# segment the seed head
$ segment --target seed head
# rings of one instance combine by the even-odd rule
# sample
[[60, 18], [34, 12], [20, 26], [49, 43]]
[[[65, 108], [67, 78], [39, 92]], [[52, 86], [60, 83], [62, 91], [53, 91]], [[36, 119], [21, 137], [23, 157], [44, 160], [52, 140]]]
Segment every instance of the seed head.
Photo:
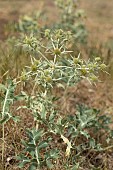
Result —
[[81, 75], [84, 76], [86, 76], [88, 72], [87, 73], [87, 69], [83, 67], [80, 71], [81, 71]]
[[74, 64], [78, 64], [81, 65], [81, 60], [78, 58], [74, 58], [73, 60]]
[[96, 82], [98, 79], [98, 77], [94, 75], [90, 76], [90, 78], [92, 82]]
[[107, 66], [103, 63], [100, 65], [100, 69], [102, 70], [105, 70]]
[[36, 70], [37, 72], [37, 65], [35, 64], [31, 66], [31, 71], [35, 72]]
[[47, 76], [46, 78], [46, 82], [51, 83], [52, 81], [52, 80], [51, 76]]
[[54, 49], [54, 54], [56, 55], [60, 55], [61, 54], [61, 50], [59, 48], [55, 48], [57, 49]]
[[97, 61], [101, 61], [101, 58], [100, 57], [96, 57], [95, 60], [95, 61], [99, 62]]

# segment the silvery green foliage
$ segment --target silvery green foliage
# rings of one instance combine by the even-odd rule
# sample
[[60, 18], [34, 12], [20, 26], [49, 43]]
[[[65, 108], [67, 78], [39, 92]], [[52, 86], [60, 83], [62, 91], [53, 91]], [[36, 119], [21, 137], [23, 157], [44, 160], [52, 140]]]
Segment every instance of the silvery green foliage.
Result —
[[[22, 162], [19, 164], [19, 168], [23, 168], [26, 164], [29, 164], [29, 170], [34, 170], [38, 168], [40, 168], [45, 165], [47, 165], [49, 169], [53, 167], [52, 160], [56, 159], [60, 156], [58, 156], [59, 152], [57, 149], [50, 149], [50, 146], [49, 141], [53, 140], [51, 138], [47, 138], [45, 141], [43, 138], [43, 136], [47, 133], [43, 131], [43, 129], [38, 130], [34, 129], [31, 130], [28, 130], [27, 132], [29, 140], [30, 141], [22, 141], [22, 142], [25, 147], [25, 149], [22, 155], [21, 153], [20, 156], [17, 157], [17, 159]], [[26, 152], [29, 153], [29, 156], [25, 156], [24, 153], [26, 154]]]
[[[33, 83], [33, 88], [30, 96], [26, 97], [27, 104], [26, 106], [29, 111], [33, 114], [34, 120], [36, 127], [32, 129], [27, 131], [28, 137], [28, 141], [23, 141], [25, 149], [21, 155], [18, 158], [20, 162], [19, 167], [22, 168], [27, 164], [29, 167], [29, 169], [40, 169], [46, 166], [51, 169], [57, 164], [57, 160], [61, 158], [62, 154], [66, 158], [67, 162], [65, 162], [67, 168], [72, 170], [77, 169], [81, 166], [79, 158], [82, 154], [82, 152], [87, 150], [102, 151], [103, 149], [99, 141], [96, 140], [92, 135], [93, 132], [96, 136], [96, 132], [101, 133], [101, 129], [104, 136], [105, 134], [107, 139], [111, 140], [110, 134], [111, 132], [109, 128], [110, 119], [105, 116], [100, 116], [98, 110], [85, 107], [81, 106], [78, 107], [77, 111], [74, 115], [68, 114], [63, 116], [59, 107], [55, 104], [58, 99], [52, 93], [52, 89], [57, 86], [66, 89], [69, 85], [74, 85], [82, 79], [87, 78], [90, 82], [94, 82], [98, 80], [97, 74], [102, 70], [103, 72], [106, 67], [104, 63], [103, 64], [98, 56], [92, 61], [85, 61], [78, 55], [77, 57], [73, 56], [74, 52], [70, 50], [70, 46], [72, 35], [69, 31], [65, 33], [62, 29], [54, 31], [46, 30], [43, 34], [43, 39], [38, 39], [32, 35], [30, 37], [26, 36], [21, 43], [20, 43], [23, 47], [31, 56], [31, 65], [26, 67], [22, 73], [20, 80], [24, 82], [29, 82], [29, 81]], [[60, 147], [55, 141], [55, 140], [59, 141], [60, 140], [62, 141]], [[62, 145], [65, 145], [65, 150], [62, 150]]]
[[55, 0], [55, 4], [60, 8], [61, 14], [59, 15], [60, 21], [57, 23], [55, 25], [56, 28], [62, 28], [63, 30], [70, 31], [73, 33], [73, 39], [75, 44], [76, 41], [76, 43], [80, 42], [78, 43], [86, 43], [87, 39], [87, 31], [85, 27], [84, 20], [85, 16], [86, 18], [84, 11], [81, 9], [79, 9], [77, 8], [78, 2], [74, 0]]
[[29, 15], [26, 14], [19, 19], [18, 24], [15, 25], [15, 30], [20, 32], [21, 33], [25, 33], [27, 34], [34, 33], [36, 37], [37, 36], [37, 32], [41, 32], [45, 29], [47, 28], [52, 29], [62, 29], [66, 31], [71, 31], [73, 34], [73, 41], [77, 43], [86, 43], [87, 35], [87, 31], [85, 27], [84, 21], [85, 15], [84, 11], [82, 9], [78, 9], [77, 4], [78, 4], [77, 1], [71, 0], [54, 0], [55, 5], [58, 7], [58, 13], [59, 13], [57, 21], [53, 22], [49, 25], [46, 23], [41, 25], [39, 22], [40, 19], [44, 21], [44, 16], [45, 12], [44, 11], [40, 11], [35, 14]]
[[28, 33], [28, 34], [34, 32], [32, 33], [37, 33], [38, 32], [40, 28], [40, 23], [39, 25], [38, 21], [41, 17], [43, 14], [43, 12], [42, 11], [38, 11], [37, 13], [30, 15], [25, 15], [19, 18], [18, 24], [15, 25], [15, 30], [17, 31], [18, 29], [19, 32]]
[[[62, 116], [59, 109], [53, 104], [56, 99], [48, 94], [48, 95], [41, 92], [36, 95], [29, 98], [29, 105], [28, 110], [30, 110], [34, 117], [35, 123], [37, 127], [27, 131], [28, 139], [27, 141], [22, 141], [25, 148], [18, 158], [19, 162], [20, 162], [19, 167], [22, 168], [26, 165], [29, 165], [29, 169], [33, 168], [36, 169], [40, 169], [46, 166], [51, 169], [57, 164], [57, 159], [61, 159], [65, 156], [66, 160], [65, 164], [68, 169], [72, 169], [77, 167], [77, 169], [81, 166], [80, 161], [83, 152], [90, 150], [95, 151], [93, 152], [99, 151], [97, 152], [105, 151], [101, 143], [101, 135], [105, 135], [106, 139], [106, 144], [107, 142], [108, 138], [111, 142], [112, 136], [109, 135], [113, 132], [108, 128], [111, 121], [109, 117], [101, 115], [99, 110], [93, 109], [83, 106], [78, 106], [76, 114], [71, 114]], [[63, 145], [65, 145], [66, 149], [62, 150]], [[59, 140], [63, 140], [59, 146]], [[98, 140], [95, 138], [98, 134]], [[57, 143], [54, 142], [57, 140]], [[63, 157], [60, 156], [63, 155]], [[65, 165], [60, 165], [63, 166]]]
[[79, 53], [78, 56], [74, 56], [75, 51], [72, 51], [70, 48], [71, 41], [73, 36], [70, 31], [66, 32], [60, 29], [53, 31], [47, 29], [43, 35], [43, 39], [38, 39], [34, 36], [32, 34], [29, 38], [29, 36], [26, 36], [23, 40], [21, 44], [22, 45], [24, 50], [25, 50], [32, 55], [31, 58], [31, 66], [26, 66], [26, 68], [23, 72], [21, 76], [22, 81], [23, 80], [27, 80], [31, 78], [33, 78], [34, 83], [45, 88], [52, 88], [59, 83], [63, 83], [68, 85], [66, 86], [74, 85], [74, 84], [79, 82], [81, 79], [86, 78], [91, 82], [95, 82], [99, 79], [98, 78], [97, 76], [100, 70], [105, 70], [106, 66], [104, 63], [102, 63], [100, 58], [98, 57], [93, 60], [95, 61], [89, 61], [91, 60], [84, 61], [81, 57]]
[[19, 95], [17, 96], [15, 95], [16, 83], [14, 82], [10, 79], [8, 79], [6, 85], [2, 84], [0, 84], [0, 88], [1, 96], [0, 98], [1, 106], [0, 123], [1, 124], [5, 124], [11, 119], [16, 122], [19, 121], [19, 117], [18, 116], [14, 116], [12, 113], [12, 112], [11, 108], [15, 101], [20, 100], [20, 96]]

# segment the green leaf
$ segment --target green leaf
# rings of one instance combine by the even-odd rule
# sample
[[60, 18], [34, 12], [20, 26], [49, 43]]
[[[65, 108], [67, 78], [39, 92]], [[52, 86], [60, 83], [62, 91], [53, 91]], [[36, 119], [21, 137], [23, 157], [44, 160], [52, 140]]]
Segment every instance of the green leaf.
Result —
[[75, 163], [77, 164], [75, 165], [70, 169], [73, 170], [78, 170], [79, 168], [79, 163]]
[[19, 168], [23, 168], [28, 162], [21, 162], [18, 166]]
[[45, 148], [49, 146], [49, 144], [45, 141], [43, 141], [39, 143], [38, 148], [39, 150]]
[[91, 138], [89, 142], [91, 148], [95, 148], [95, 139]]
[[12, 118], [15, 123], [19, 122], [20, 121], [20, 117], [18, 116], [13, 116]]
[[24, 100], [28, 97], [25, 95], [21, 94], [16, 96], [15, 95], [15, 100], [18, 101]]
[[80, 133], [88, 139], [90, 136], [87, 131], [83, 130], [85, 131], [80, 131]]
[[6, 90], [8, 89], [4, 86], [6, 85], [0, 84], [0, 90]]
[[36, 170], [37, 168], [37, 166], [32, 164], [29, 166], [29, 170]]
[[42, 119], [46, 120], [46, 117], [47, 113], [44, 105], [42, 105], [42, 109], [41, 116]]
[[30, 152], [34, 151], [32, 152], [35, 152], [35, 147], [27, 147], [25, 150], [30, 153]]
[[49, 154], [50, 156], [50, 158], [55, 159], [57, 159], [59, 156], [59, 151], [56, 149], [52, 149], [54, 150], [51, 150]]
[[18, 167], [21, 168], [23, 168], [25, 164], [26, 163], [22, 162], [20, 163], [19, 163]]
[[43, 130], [41, 129], [37, 131], [36, 130], [34, 135], [35, 135], [33, 138], [33, 139], [35, 142], [36, 143], [37, 143], [39, 139], [43, 136]]
[[53, 165], [51, 161], [50, 160], [46, 160], [47, 167], [50, 169], [54, 168], [53, 167]]
[[62, 125], [62, 117], [59, 117], [57, 121], [58, 126], [59, 125]]
[[5, 124], [8, 120], [9, 122], [10, 118], [8, 114], [4, 115], [3, 119], [0, 120], [0, 124]]
[[26, 164], [30, 163], [30, 160], [29, 159], [24, 157], [23, 160], [21, 158], [22, 162], [20, 163], [19, 163], [18, 167], [21, 168], [23, 168]]
[[50, 121], [54, 121], [55, 115], [54, 113], [51, 113], [49, 117], [49, 121], [52, 122]]
[[27, 142], [26, 141], [22, 139], [21, 141], [22, 145], [27, 146]]

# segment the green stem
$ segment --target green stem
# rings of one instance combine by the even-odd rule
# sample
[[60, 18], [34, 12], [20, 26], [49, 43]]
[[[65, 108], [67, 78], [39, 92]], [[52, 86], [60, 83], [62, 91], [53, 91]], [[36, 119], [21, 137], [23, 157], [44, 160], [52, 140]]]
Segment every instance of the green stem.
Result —
[[38, 164], [38, 169], [40, 165], [40, 163], [38, 153], [37, 148], [35, 150], [37, 162]]
[[2, 142], [3, 140], [2, 145], [2, 165], [4, 162], [4, 142], [5, 134], [4, 130], [5, 132], [4, 128], [4, 124], [3, 123], [2, 130]]
[[[4, 145], [5, 141], [4, 143], [5, 139], [5, 127], [3, 122], [2, 129], [2, 142], [3, 140], [2, 147], [2, 163], [4, 163]], [[4, 118], [6, 105], [9, 92], [9, 89], [7, 89], [7, 90], [4, 102], [2, 112], [2, 120]]]

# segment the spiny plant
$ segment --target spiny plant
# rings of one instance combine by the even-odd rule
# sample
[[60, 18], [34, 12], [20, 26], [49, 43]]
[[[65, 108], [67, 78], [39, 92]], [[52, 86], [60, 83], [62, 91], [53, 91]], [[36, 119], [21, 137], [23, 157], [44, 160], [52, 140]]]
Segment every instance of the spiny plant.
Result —
[[32, 16], [25, 15], [21, 17], [20, 18], [17, 24], [15, 24], [15, 30], [20, 32], [27, 33], [29, 33], [27, 34], [34, 32], [32, 33], [37, 33], [39, 30], [41, 26], [38, 20], [40, 20], [40, 17], [42, 19], [44, 12], [40, 10], [41, 11], [35, 12], [37, 13], [30, 15]]
[[60, 18], [58, 23], [55, 24], [55, 27], [58, 28], [62, 28], [63, 30], [70, 31], [73, 33], [73, 38], [74, 42], [85, 43], [86, 43], [87, 34], [87, 30], [86, 30], [84, 22], [85, 14], [83, 10], [82, 9], [78, 9], [77, 7], [78, 5], [78, 1], [72, 0], [55, 0], [55, 2], [56, 6], [60, 9], [61, 13], [59, 18]]
[[[53, 31], [46, 29], [42, 39], [38, 39], [32, 35], [29, 37], [26, 36], [20, 43], [23, 47], [31, 56], [31, 66], [27, 66], [20, 77], [20, 81], [27, 82], [32, 81], [33, 87], [30, 96], [26, 97], [28, 105], [26, 105], [27, 109], [32, 113], [34, 117], [35, 127], [32, 129], [28, 129], [27, 133], [28, 135], [28, 141], [22, 141], [25, 148], [23, 152], [18, 157], [19, 162], [19, 167], [22, 168], [28, 165], [28, 169], [40, 169], [46, 166], [51, 169], [57, 164], [58, 159], [63, 159], [65, 157], [64, 161], [63, 168], [72, 170], [77, 169], [82, 165], [80, 161], [81, 156], [84, 151], [90, 150], [99, 151], [103, 150], [99, 140], [98, 142], [95, 137], [92, 133], [97, 131], [101, 133], [101, 129], [105, 136], [105, 138], [111, 140], [110, 136], [111, 132], [109, 128], [105, 125], [110, 123], [109, 118], [105, 117], [98, 116], [98, 111], [94, 109], [89, 109], [81, 107], [78, 108], [76, 113], [73, 116], [69, 113], [63, 116], [61, 112], [61, 109], [57, 106], [56, 102], [58, 99], [54, 96], [52, 92], [55, 87], [63, 87], [65, 90], [70, 86], [74, 85], [84, 78], [87, 78], [90, 82], [94, 82], [98, 80], [97, 74], [98, 74], [100, 70], [104, 71], [106, 64], [102, 63], [99, 57], [95, 58], [93, 62], [89, 61], [85, 61], [81, 59], [79, 54], [77, 57], [73, 56], [74, 52], [69, 49], [69, 41], [73, 35], [69, 32], [65, 32], [61, 29]], [[64, 142], [64, 145], [61, 141], [60, 147], [58, 143], [60, 140]], [[108, 136], [106, 135], [106, 130], [108, 130]], [[25, 96], [29, 96], [26, 93]], [[55, 141], [57, 138], [57, 144]]]
[[48, 25], [47, 23], [40, 25], [38, 21], [41, 17], [41, 20], [44, 20], [44, 13], [43, 11], [39, 11], [39, 12], [30, 16], [26, 15], [20, 18], [18, 22], [15, 26], [15, 30], [16, 30], [21, 33], [25, 33], [27, 34], [34, 33], [36, 37], [38, 31], [39, 32], [40, 32], [47, 28], [54, 29], [52, 28], [60, 29], [60, 28], [66, 31], [70, 31], [73, 33], [73, 37], [74, 41], [82, 43], [86, 42], [87, 32], [83, 20], [84, 22], [85, 15], [83, 10], [77, 8], [77, 2], [73, 0], [54, 0], [54, 3], [57, 7], [59, 11], [58, 21], [54, 22], [53, 23]]
[[22, 74], [21, 78], [25, 78], [25, 76], [28, 80], [30, 77], [34, 77], [34, 80], [40, 85], [44, 86], [44, 87], [48, 86], [48, 85], [52, 87], [55, 82], [64, 82], [69, 84], [67, 85], [73, 85], [73, 83], [77, 82], [82, 78], [86, 78], [90, 81], [97, 81], [98, 78], [97, 75], [100, 70], [105, 70], [106, 66], [103, 62], [102, 64], [100, 57], [95, 58], [93, 62], [89, 60], [87, 62], [82, 60], [80, 57], [80, 53], [77, 57], [72, 55], [74, 55], [74, 52], [69, 49], [69, 48], [71, 41], [70, 42], [72, 36], [70, 31], [66, 32], [62, 32], [64, 31], [60, 29], [52, 32], [49, 29], [45, 30], [45, 35], [42, 39], [38, 39], [32, 35], [29, 37], [26, 36], [22, 43], [23, 48], [29, 53], [33, 54], [37, 57], [31, 57], [31, 61], [32, 65], [30, 67], [26, 66], [27, 73], [25, 70]]
[[[42, 18], [44, 18], [44, 11], [40, 11], [34, 14], [30, 15], [26, 15], [22, 16], [16, 24], [11, 24], [11, 30], [8, 38], [3, 44], [3, 48], [2, 46], [0, 50], [1, 58], [0, 56], [1, 65], [0, 63], [1, 76], [5, 74], [4, 78], [7, 76], [6, 72], [11, 75], [11, 74], [15, 76], [19, 75], [22, 70], [23, 66], [28, 65], [29, 61], [27, 58], [28, 56], [23, 52], [21, 48], [17, 48], [15, 47], [18, 42], [19, 36], [22, 34], [26, 34], [28, 35], [35, 34], [35, 37], [40, 38], [38, 39], [43, 38], [43, 32], [47, 27], [45, 35], [46, 34], [48, 34], [49, 29], [58, 28], [56, 29], [62, 28], [63, 30], [70, 31], [73, 33], [72, 39], [70, 45], [70, 46], [74, 46], [74, 48], [78, 49], [77, 45], [79, 41], [80, 42], [85, 42], [86, 40], [86, 30], [84, 26], [83, 21], [84, 15], [82, 10], [77, 10], [76, 6], [76, 2], [72, 1], [63, 1], [65, 0], [58, 1], [56, 0], [54, 1], [58, 8], [60, 8], [59, 13], [58, 21], [54, 23], [48, 25]], [[40, 20], [43, 21], [43, 24], [40, 24]], [[77, 49], [76, 55], [78, 54], [78, 50]], [[76, 47], [74, 44], [76, 43]], [[5, 47], [5, 51], [3, 50]], [[10, 36], [15, 35], [12, 37]]]
[[0, 123], [2, 126], [2, 163], [4, 163], [4, 157], [5, 141], [5, 127], [8, 121], [12, 119], [14, 122], [18, 122], [19, 121], [19, 117], [12, 114], [13, 110], [12, 112], [12, 107], [15, 101], [17, 101], [19, 98], [19, 96], [16, 96], [15, 93], [16, 86], [16, 82], [14, 82], [10, 79], [8, 79], [6, 85], [2, 84], [0, 84], [0, 103], [1, 101], [0, 110]]
[[43, 0], [42, 2], [39, 2], [39, 7], [37, 11], [36, 10], [31, 12], [30, 11], [27, 13], [18, 17], [20, 18], [18, 20], [14, 22], [15, 21], [11, 21], [6, 25], [5, 26], [5, 31], [8, 35], [8, 37], [12, 37], [13, 34], [15, 37], [16, 33], [15, 35], [16, 32], [18, 36], [19, 33], [27, 33], [25, 34], [29, 33], [28, 34], [33, 32], [36, 33], [37, 33], [37, 30], [38, 32], [40, 28], [42, 28], [41, 24], [42, 24], [45, 18], [45, 10], [43, 10], [44, 6]]

